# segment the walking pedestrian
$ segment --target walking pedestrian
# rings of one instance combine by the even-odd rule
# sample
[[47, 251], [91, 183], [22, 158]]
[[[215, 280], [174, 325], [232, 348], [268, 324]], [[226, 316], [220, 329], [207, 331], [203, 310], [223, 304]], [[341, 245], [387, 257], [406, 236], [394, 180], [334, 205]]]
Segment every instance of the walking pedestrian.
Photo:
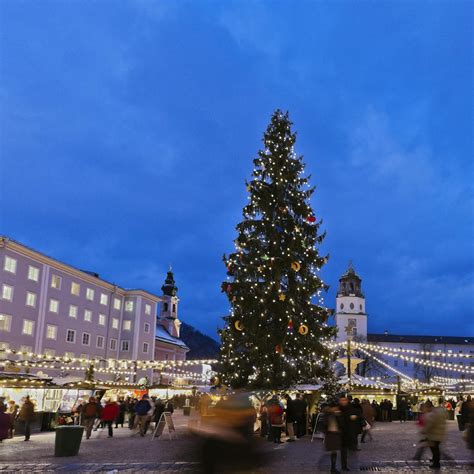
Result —
[[95, 423], [96, 419], [100, 418], [101, 412], [101, 405], [97, 401], [95, 397], [90, 397], [88, 403], [83, 407], [82, 414], [83, 423], [85, 428], [86, 435], [86, 439], [90, 439], [91, 433]]
[[270, 424], [270, 436], [269, 440], [273, 441], [274, 443], [281, 444], [281, 431], [284, 426], [284, 410], [283, 406], [279, 401], [275, 394], [272, 398], [268, 407], [268, 412]]
[[407, 421], [407, 418], [408, 404], [404, 396], [399, 400], [398, 405], [398, 415], [400, 423], [403, 423]]
[[31, 433], [31, 423], [34, 418], [34, 406], [30, 399], [29, 395], [27, 395], [18, 415], [19, 419], [24, 425], [25, 437], [24, 441], [29, 441]]
[[324, 433], [324, 448], [331, 453], [331, 473], [338, 474], [337, 466], [337, 452], [340, 451], [341, 466], [341, 470], [348, 471], [347, 461], [348, 449], [348, 439], [347, 435], [348, 431], [347, 420], [343, 414], [341, 408], [344, 404], [348, 402], [345, 397], [341, 397], [339, 404], [335, 402], [331, 402], [328, 406], [324, 408], [322, 416], [323, 418], [322, 424]]
[[297, 419], [295, 407], [294, 402], [289, 394], [285, 394], [286, 403], [286, 407], [285, 412], [286, 418], [286, 428], [288, 436], [287, 442], [292, 442], [296, 441], [294, 429], [294, 425]]
[[363, 415], [365, 422], [362, 427], [361, 443], [365, 443], [365, 438], [368, 436], [371, 441], [373, 440], [373, 435], [372, 437], [371, 431], [375, 423], [375, 410], [368, 400], [364, 399], [361, 404]]
[[113, 437], [113, 423], [119, 414], [119, 408], [117, 404], [110, 399], [107, 399], [104, 407], [102, 410], [101, 419], [104, 425], [108, 427], [108, 436], [109, 438]]
[[121, 397], [118, 402], [119, 410], [119, 414], [115, 422], [115, 428], [117, 429], [119, 424], [123, 428], [125, 418], [126, 408], [125, 402], [123, 398]]
[[139, 432], [141, 437], [145, 437], [149, 417], [150, 413], [153, 408], [149, 400], [149, 396], [145, 393], [142, 398], [135, 407], [135, 410], [138, 421]]
[[9, 438], [9, 436], [12, 426], [11, 416], [10, 415], [6, 413], [6, 407], [1, 401], [0, 404], [0, 443], [5, 439]]
[[[432, 452], [433, 458], [430, 467], [436, 469], [440, 469], [440, 443], [444, 440], [446, 428], [446, 414], [441, 406], [435, 407], [430, 401], [425, 404], [427, 411], [425, 421], [424, 433], [426, 437], [428, 445]], [[442, 404], [442, 400], [440, 400], [440, 405]]]
[[355, 398], [349, 406], [349, 430], [350, 438], [349, 449], [355, 451], [359, 451], [360, 449], [358, 446], [358, 436], [362, 433], [363, 419], [363, 413], [359, 398]]
[[301, 394], [297, 392], [294, 404], [295, 414], [297, 427], [297, 431], [296, 435], [298, 439], [306, 435], [307, 427], [307, 403]]
[[18, 415], [19, 409], [19, 407], [13, 399], [8, 402], [8, 406], [6, 412], [11, 418], [11, 426], [9, 432], [9, 438], [13, 438], [15, 420], [16, 420]]

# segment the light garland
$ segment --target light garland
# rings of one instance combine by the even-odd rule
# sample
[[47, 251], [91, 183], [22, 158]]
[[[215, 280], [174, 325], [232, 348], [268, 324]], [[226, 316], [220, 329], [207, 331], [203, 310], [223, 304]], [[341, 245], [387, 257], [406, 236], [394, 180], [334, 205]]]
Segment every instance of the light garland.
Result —
[[[406, 349], [380, 345], [376, 345], [368, 343], [358, 342], [354, 341], [354, 343], [367, 349], [372, 350], [382, 349], [386, 351], [394, 352], [399, 353], [408, 353], [417, 355], [421, 355], [434, 357], [457, 358], [474, 358], [474, 355], [469, 354], [449, 352], [445, 352], [437, 351], [438, 352], [416, 350], [412, 349]], [[340, 342], [335, 344], [341, 344]]]

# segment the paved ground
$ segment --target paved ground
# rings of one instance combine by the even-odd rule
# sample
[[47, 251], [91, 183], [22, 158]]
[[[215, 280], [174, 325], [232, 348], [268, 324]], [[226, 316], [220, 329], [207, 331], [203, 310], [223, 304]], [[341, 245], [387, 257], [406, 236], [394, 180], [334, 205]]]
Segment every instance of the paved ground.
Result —
[[[177, 439], [170, 441], [167, 436], [152, 440], [150, 436], [139, 438], [126, 428], [119, 428], [112, 439], [108, 439], [106, 430], [96, 431], [90, 440], [83, 439], [79, 456], [65, 458], [54, 458], [54, 433], [43, 433], [32, 436], [31, 442], [24, 442], [21, 437], [4, 441], [0, 446], [0, 472], [127, 472], [194, 473], [199, 471], [199, 450], [197, 440], [186, 430], [190, 418], [177, 415], [174, 419], [178, 435]], [[416, 426], [412, 423], [401, 424], [395, 423], [379, 423], [373, 431], [374, 440], [361, 445], [362, 451], [350, 454], [349, 465], [353, 471], [382, 472], [429, 472], [428, 461], [414, 462], [410, 460], [415, 452], [418, 439]], [[292, 473], [327, 472], [329, 461], [328, 454], [324, 452], [321, 440], [315, 440], [311, 443], [309, 436], [292, 443], [286, 443], [275, 445], [259, 439], [259, 447], [266, 457], [265, 466], [254, 470], [257, 474], [276, 473]], [[452, 460], [443, 460], [443, 472], [474, 472], [474, 467], [471, 463], [471, 453], [467, 450], [454, 422], [449, 422], [448, 427], [448, 435], [443, 449]]]

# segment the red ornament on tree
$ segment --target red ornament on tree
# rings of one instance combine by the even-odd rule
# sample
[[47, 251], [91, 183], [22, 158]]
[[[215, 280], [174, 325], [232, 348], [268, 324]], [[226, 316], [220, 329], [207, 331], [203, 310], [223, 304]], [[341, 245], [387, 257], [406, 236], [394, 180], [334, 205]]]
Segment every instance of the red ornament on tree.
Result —
[[308, 216], [307, 218], [307, 222], [312, 223], [314, 223], [316, 221], [316, 217], [314, 216]]

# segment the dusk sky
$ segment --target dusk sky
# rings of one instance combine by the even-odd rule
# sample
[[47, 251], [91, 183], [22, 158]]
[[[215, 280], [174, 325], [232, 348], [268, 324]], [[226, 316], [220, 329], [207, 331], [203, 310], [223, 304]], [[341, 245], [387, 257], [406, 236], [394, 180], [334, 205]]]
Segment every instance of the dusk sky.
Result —
[[308, 2], [286, 1], [40, 1], [4, 0], [0, 2], [0, 105], [1, 233], [67, 263], [98, 273], [104, 278], [126, 287], [139, 287], [159, 294], [169, 263], [173, 266], [181, 300], [180, 318], [213, 336], [229, 306], [219, 287], [227, 273], [221, 255], [231, 252], [242, 210], [247, 201], [245, 183], [273, 109], [287, 109], [298, 133], [296, 152], [303, 155], [317, 190], [311, 202], [328, 235], [320, 252], [331, 256], [321, 275], [330, 288], [325, 304], [334, 308], [335, 288], [350, 259], [361, 277], [369, 315], [369, 332], [472, 336], [474, 332], [473, 14], [471, 1]]

